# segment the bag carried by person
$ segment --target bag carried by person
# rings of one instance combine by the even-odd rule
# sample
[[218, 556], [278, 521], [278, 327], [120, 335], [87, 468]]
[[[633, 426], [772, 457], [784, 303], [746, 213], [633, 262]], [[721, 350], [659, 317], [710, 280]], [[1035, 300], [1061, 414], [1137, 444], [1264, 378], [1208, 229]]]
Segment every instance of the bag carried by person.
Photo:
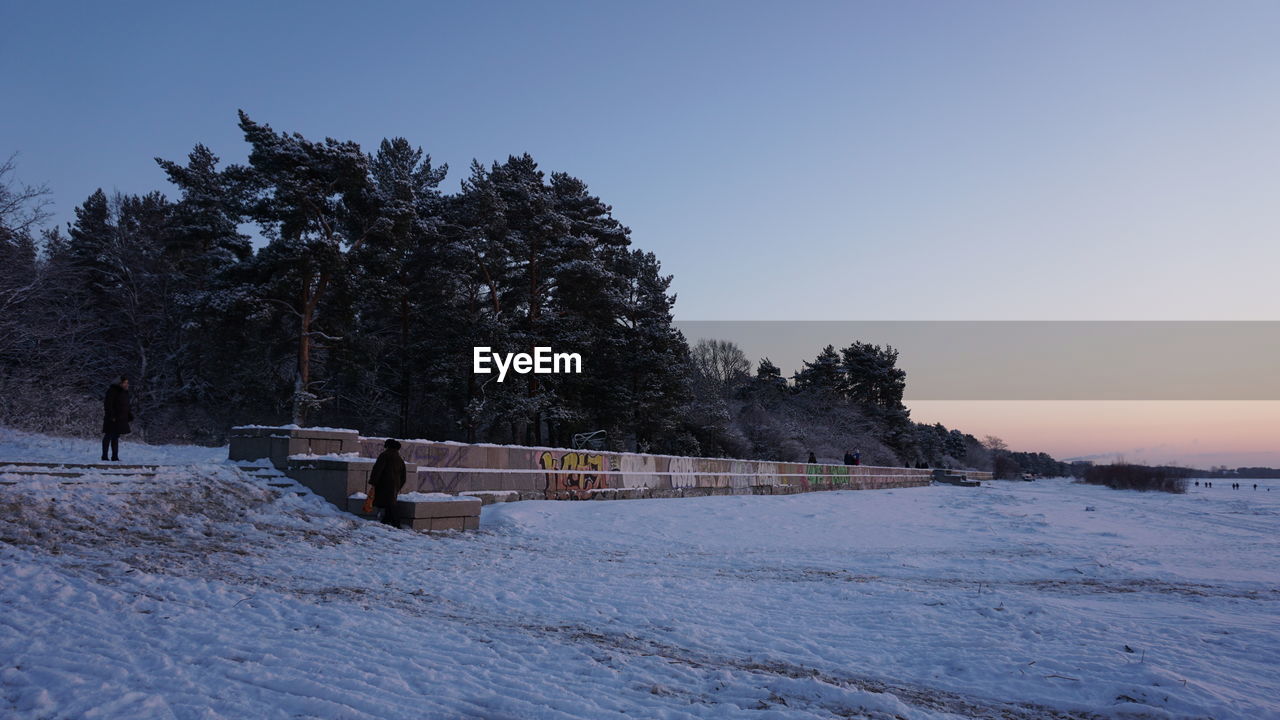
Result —
[[374, 511], [374, 488], [370, 485], [367, 489], [368, 492], [362, 510], [364, 514], [372, 514]]

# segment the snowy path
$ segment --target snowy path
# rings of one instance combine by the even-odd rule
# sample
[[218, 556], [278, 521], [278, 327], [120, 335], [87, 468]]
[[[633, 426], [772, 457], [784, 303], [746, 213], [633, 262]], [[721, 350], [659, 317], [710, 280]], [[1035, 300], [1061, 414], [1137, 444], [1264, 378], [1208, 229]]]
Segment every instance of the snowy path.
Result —
[[1210, 490], [1179, 496], [1120, 493], [1061, 481], [780, 496], [598, 502], [523, 502], [485, 507], [481, 533], [433, 538], [362, 523], [309, 496], [278, 492], [226, 465], [162, 468], [154, 479], [138, 479], [151, 495], [106, 494], [106, 486], [27, 481], [0, 489], [0, 716], [8, 718], [623, 718], [909, 718], [1280, 717], [1280, 693], [1272, 677], [1280, 662], [1280, 490]]

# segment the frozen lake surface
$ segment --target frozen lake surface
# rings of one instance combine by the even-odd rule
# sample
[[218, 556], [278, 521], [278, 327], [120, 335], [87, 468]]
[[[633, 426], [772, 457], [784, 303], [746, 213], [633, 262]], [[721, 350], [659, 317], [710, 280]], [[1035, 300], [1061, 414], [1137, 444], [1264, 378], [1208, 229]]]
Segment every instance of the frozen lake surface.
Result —
[[[137, 449], [139, 461], [183, 463], [148, 479], [90, 476], [80, 485], [1, 473], [0, 513], [0, 716], [7, 718], [920, 718], [1280, 718], [1280, 484], [1231, 491], [1228, 481], [1181, 496], [1115, 491], [1057, 480], [797, 495], [599, 502], [524, 502], [487, 506], [479, 533], [429, 537], [358, 521], [313, 496], [274, 491], [229, 465], [211, 463], [206, 448]], [[97, 447], [7, 432], [0, 458], [55, 459]]]

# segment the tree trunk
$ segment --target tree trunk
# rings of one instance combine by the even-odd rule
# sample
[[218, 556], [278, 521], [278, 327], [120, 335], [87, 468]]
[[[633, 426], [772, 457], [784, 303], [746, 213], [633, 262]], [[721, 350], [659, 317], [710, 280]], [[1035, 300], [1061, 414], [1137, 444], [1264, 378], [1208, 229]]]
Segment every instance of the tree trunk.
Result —
[[299, 426], [305, 426], [307, 419], [308, 408], [304, 398], [309, 391], [310, 369], [312, 306], [304, 292], [303, 301], [303, 311], [300, 318], [298, 360], [293, 402], [293, 415], [292, 422]]
[[399, 421], [399, 433], [402, 438], [408, 436], [409, 413], [411, 385], [410, 369], [408, 361], [409, 307], [407, 296], [401, 295], [401, 340], [399, 350], [399, 360], [401, 371]]

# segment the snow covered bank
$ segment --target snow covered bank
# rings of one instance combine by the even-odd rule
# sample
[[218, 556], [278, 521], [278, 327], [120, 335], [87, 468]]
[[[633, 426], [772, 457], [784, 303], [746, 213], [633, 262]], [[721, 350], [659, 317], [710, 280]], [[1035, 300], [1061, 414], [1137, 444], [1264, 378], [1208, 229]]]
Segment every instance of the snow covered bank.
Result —
[[[101, 455], [101, 439], [87, 439], [56, 437], [26, 432], [0, 427], [0, 460], [19, 460], [37, 462], [90, 463], [98, 462]], [[189, 445], [150, 445], [129, 440], [127, 435], [121, 438], [119, 443], [120, 455], [123, 463], [162, 463], [167, 464], [216, 463], [227, 459], [227, 446], [209, 447]]]
[[1024, 718], [1169, 717], [1259, 718], [1280, 716], [1280, 693], [1272, 679], [1280, 660], [1280, 491], [1195, 490], [1184, 496], [1127, 493], [1057, 481], [895, 490], [617, 502], [523, 502], [486, 506], [479, 535], [425, 536], [357, 521], [310, 495], [279, 494], [225, 465], [172, 469], [136, 486], [24, 483], [0, 490], [0, 716], [171, 718], [723, 718]]

